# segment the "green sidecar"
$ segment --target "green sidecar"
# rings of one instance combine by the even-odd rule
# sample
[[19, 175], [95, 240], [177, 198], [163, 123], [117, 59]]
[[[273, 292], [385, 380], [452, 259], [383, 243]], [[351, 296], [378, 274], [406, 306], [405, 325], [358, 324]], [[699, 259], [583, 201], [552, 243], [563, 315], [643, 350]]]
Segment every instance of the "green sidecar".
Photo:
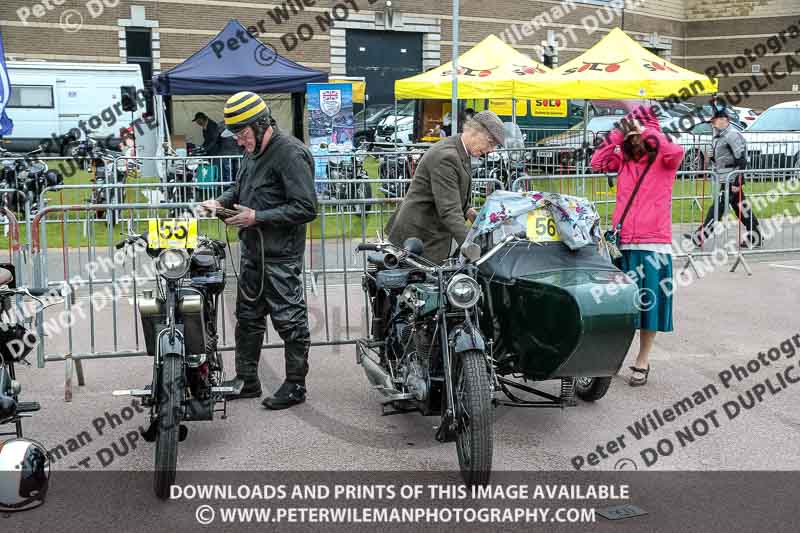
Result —
[[[601, 398], [608, 389], [612, 378], [620, 369], [634, 336], [639, 311], [636, 305], [639, 287], [615, 267], [595, 242], [572, 250], [559, 239], [558, 226], [549, 210], [540, 208], [520, 212], [480, 235], [470, 235], [468, 241], [479, 245], [483, 256], [479, 264], [478, 280], [483, 292], [480, 323], [482, 331], [489, 342], [497, 382], [510, 400], [501, 402], [508, 405], [535, 407], [563, 406], [574, 403], [574, 395], [592, 401]], [[561, 379], [561, 395], [557, 396], [534, 389], [523, 382]], [[523, 400], [512, 394], [510, 388], [519, 389], [541, 397], [538, 401]]]

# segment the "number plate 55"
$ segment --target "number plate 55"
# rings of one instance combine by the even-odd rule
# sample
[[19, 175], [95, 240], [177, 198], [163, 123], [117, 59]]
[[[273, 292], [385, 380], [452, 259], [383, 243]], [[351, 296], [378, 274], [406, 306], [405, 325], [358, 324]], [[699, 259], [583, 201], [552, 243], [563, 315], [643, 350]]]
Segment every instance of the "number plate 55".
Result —
[[196, 248], [197, 244], [197, 219], [149, 219], [148, 244], [148, 248]]
[[539, 208], [528, 213], [527, 230], [527, 236], [531, 241], [538, 242], [560, 242], [561, 238], [554, 220], [549, 210], [545, 208]]

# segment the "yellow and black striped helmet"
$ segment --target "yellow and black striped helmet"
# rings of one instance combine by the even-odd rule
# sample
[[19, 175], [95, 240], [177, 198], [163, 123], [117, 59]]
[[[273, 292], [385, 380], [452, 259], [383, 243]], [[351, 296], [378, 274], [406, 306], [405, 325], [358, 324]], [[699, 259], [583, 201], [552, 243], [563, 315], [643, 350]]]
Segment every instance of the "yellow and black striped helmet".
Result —
[[270, 119], [270, 112], [268, 106], [260, 96], [252, 92], [247, 91], [243, 91], [235, 94], [228, 99], [224, 108], [224, 121], [227, 129], [235, 133], [263, 118]]

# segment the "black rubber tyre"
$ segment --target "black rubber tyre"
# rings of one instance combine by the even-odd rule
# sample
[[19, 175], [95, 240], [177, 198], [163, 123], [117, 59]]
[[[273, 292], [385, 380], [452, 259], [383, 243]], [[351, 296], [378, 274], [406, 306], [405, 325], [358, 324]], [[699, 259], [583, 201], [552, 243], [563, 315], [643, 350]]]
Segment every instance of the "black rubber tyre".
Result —
[[603, 398], [607, 392], [610, 386], [612, 378], [610, 377], [597, 377], [595, 378], [577, 378], [575, 386], [575, 394], [584, 401], [592, 402]]
[[169, 499], [170, 487], [174, 483], [176, 475], [178, 444], [181, 419], [181, 408], [183, 400], [185, 381], [181, 356], [170, 355], [165, 357], [161, 368], [158, 417], [158, 430], [155, 453], [154, 488], [156, 496], [162, 499]]
[[472, 350], [455, 357], [454, 381], [453, 385], [455, 401], [454, 412], [456, 419], [456, 444], [459, 463], [464, 481], [470, 485], [481, 485], [489, 482], [492, 466], [494, 409], [492, 401], [493, 392], [485, 357], [480, 351]]

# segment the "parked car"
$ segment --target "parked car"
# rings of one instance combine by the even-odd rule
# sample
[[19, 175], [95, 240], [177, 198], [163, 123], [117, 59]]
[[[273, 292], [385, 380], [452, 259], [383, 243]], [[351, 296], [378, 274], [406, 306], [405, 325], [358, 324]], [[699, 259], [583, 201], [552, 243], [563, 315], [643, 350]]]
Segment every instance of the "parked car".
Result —
[[791, 101], [774, 105], [761, 114], [743, 133], [748, 144], [748, 169], [800, 169], [800, 101]]
[[[354, 126], [355, 130], [354, 141], [354, 146], [357, 146], [364, 142], [368, 142], [385, 141], [385, 138], [376, 139], [376, 133], [378, 128], [387, 117], [394, 114], [395, 108], [394, 104], [379, 104], [375, 105], [371, 105], [357, 112], [354, 117]], [[396, 113], [400, 116], [409, 116], [413, 117], [415, 109], [415, 102], [411, 101], [398, 104]]]
[[[547, 172], [575, 167], [577, 151], [583, 146], [584, 132], [584, 121], [580, 121], [569, 129], [561, 133], [547, 137], [537, 142], [531, 162], [533, 166]], [[586, 126], [588, 143], [592, 148], [621, 119], [623, 115], [605, 115], [591, 117]]]
[[[679, 104], [668, 111], [659, 123], [665, 132], [674, 131], [680, 134], [672, 138], [684, 147], [685, 152], [682, 170], [698, 171], [708, 168], [708, 149], [711, 145], [712, 129], [708, 122], [699, 122], [697, 118], [693, 127], [687, 131], [683, 131], [680, 119], [693, 112], [690, 107]], [[536, 145], [554, 148], [550, 150], [537, 150], [534, 154], [534, 164], [539, 167], [564, 169], [574, 166], [576, 152], [583, 144], [583, 120], [565, 132], [544, 139]], [[629, 102], [625, 107], [621, 107], [611, 115], [594, 116], [589, 120], [587, 137], [590, 151], [595, 147], [623, 116], [634, 106], [639, 104]], [[734, 127], [742, 129], [738, 123], [733, 122]], [[605, 106], [605, 111], [612, 111], [611, 107]]]
[[398, 143], [409, 144], [414, 142], [414, 115], [408, 116], [390, 114], [383, 119], [378, 126], [376, 131], [375, 138], [375, 142], [394, 142], [395, 138]]
[[733, 107], [733, 111], [737, 112], [741, 122], [747, 127], [753, 124], [760, 114], [754, 110], [750, 108], [738, 107]]

